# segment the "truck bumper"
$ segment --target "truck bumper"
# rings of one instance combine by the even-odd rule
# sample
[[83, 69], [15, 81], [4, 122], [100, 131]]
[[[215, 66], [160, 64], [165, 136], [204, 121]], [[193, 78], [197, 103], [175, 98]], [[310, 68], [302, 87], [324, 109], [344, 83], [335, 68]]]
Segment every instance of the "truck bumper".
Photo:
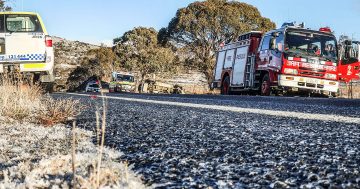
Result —
[[38, 62], [40, 63], [35, 62], [37, 63], [0, 63], [0, 73], [5, 73], [3, 72], [9, 68], [9, 67], [13, 67], [15, 69], [19, 69], [20, 72], [33, 72], [44, 73], [49, 74], [47, 75], [53, 74], [53, 68], [54, 70], [53, 62], [51, 63]]
[[326, 92], [337, 93], [339, 89], [339, 82], [337, 81], [328, 80], [313, 78], [304, 77], [288, 75], [279, 75], [278, 82], [279, 86], [282, 87], [287, 88], [291, 88], [294, 90], [305, 90], [313, 92], [319, 92], [323, 93]]

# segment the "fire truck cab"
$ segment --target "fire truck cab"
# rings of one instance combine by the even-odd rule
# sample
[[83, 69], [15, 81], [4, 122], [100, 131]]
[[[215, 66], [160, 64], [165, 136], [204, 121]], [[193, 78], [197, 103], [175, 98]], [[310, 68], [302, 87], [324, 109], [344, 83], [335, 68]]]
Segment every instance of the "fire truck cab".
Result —
[[300, 25], [296, 25], [293, 23], [286, 23], [279, 29], [273, 30], [264, 34], [258, 31], [250, 32], [240, 36], [237, 42], [225, 45], [219, 48], [217, 55], [213, 86], [213, 88], [220, 88], [222, 94], [226, 95], [236, 91], [253, 91], [265, 96], [282, 93], [304, 91], [310, 93], [317, 93], [334, 96], [338, 93], [339, 86], [338, 75], [338, 65], [339, 59], [338, 54], [336, 37], [332, 34], [330, 28], [323, 28], [318, 31], [307, 29]]

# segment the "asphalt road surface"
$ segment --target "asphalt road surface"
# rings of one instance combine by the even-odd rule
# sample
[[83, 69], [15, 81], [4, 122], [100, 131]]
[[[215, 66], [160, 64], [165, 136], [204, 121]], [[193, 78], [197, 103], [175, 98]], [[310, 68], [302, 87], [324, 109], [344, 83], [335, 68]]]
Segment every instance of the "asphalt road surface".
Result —
[[[360, 188], [360, 100], [276, 97], [233, 96], [151, 95], [120, 94], [107, 94], [107, 121], [106, 144], [125, 153], [119, 161], [127, 161], [133, 166], [133, 170], [140, 175], [146, 184], [161, 188], [322, 188]], [[101, 107], [101, 98], [90, 97], [93, 94], [57, 94], [56, 97], [65, 97], [80, 98], [84, 104], [88, 105], [88, 109], [79, 117], [80, 126], [91, 130], [95, 129], [95, 112], [96, 106]]]

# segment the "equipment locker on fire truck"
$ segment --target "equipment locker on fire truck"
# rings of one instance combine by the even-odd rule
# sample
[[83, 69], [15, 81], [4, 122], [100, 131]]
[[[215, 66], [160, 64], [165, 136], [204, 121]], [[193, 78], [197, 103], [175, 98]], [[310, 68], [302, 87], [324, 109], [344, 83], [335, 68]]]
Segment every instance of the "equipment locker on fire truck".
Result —
[[329, 28], [322, 28], [318, 31], [306, 29], [302, 26], [291, 23], [286, 23], [279, 29], [273, 30], [264, 34], [260, 32], [251, 32], [240, 36], [238, 41], [219, 48], [217, 55], [216, 65], [214, 73], [214, 81], [211, 86], [214, 88], [221, 88], [222, 94], [229, 94], [235, 91], [253, 91], [258, 92], [262, 95], [267, 96], [273, 93], [278, 94], [283, 93], [303, 91], [309, 93], [317, 93], [334, 96], [338, 93], [339, 86], [338, 67], [339, 61], [337, 43], [336, 39]]

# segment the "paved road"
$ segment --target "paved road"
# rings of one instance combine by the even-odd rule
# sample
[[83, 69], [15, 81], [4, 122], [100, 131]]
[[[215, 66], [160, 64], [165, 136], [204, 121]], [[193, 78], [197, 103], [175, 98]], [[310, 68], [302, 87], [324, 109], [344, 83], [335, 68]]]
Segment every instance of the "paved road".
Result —
[[[360, 188], [360, 100], [301, 98], [234, 96], [190, 96], [115, 94], [107, 94], [108, 108], [106, 143], [110, 146], [117, 148], [125, 154], [120, 159], [129, 161], [147, 184], [162, 188], [247, 188], [330, 188]], [[71, 94], [59, 94], [58, 97], [68, 97], [79, 98], [90, 107], [80, 118], [81, 126], [90, 129], [94, 129], [94, 113], [96, 105], [101, 106], [101, 98], [92, 99], [88, 96], [82, 96]]]

